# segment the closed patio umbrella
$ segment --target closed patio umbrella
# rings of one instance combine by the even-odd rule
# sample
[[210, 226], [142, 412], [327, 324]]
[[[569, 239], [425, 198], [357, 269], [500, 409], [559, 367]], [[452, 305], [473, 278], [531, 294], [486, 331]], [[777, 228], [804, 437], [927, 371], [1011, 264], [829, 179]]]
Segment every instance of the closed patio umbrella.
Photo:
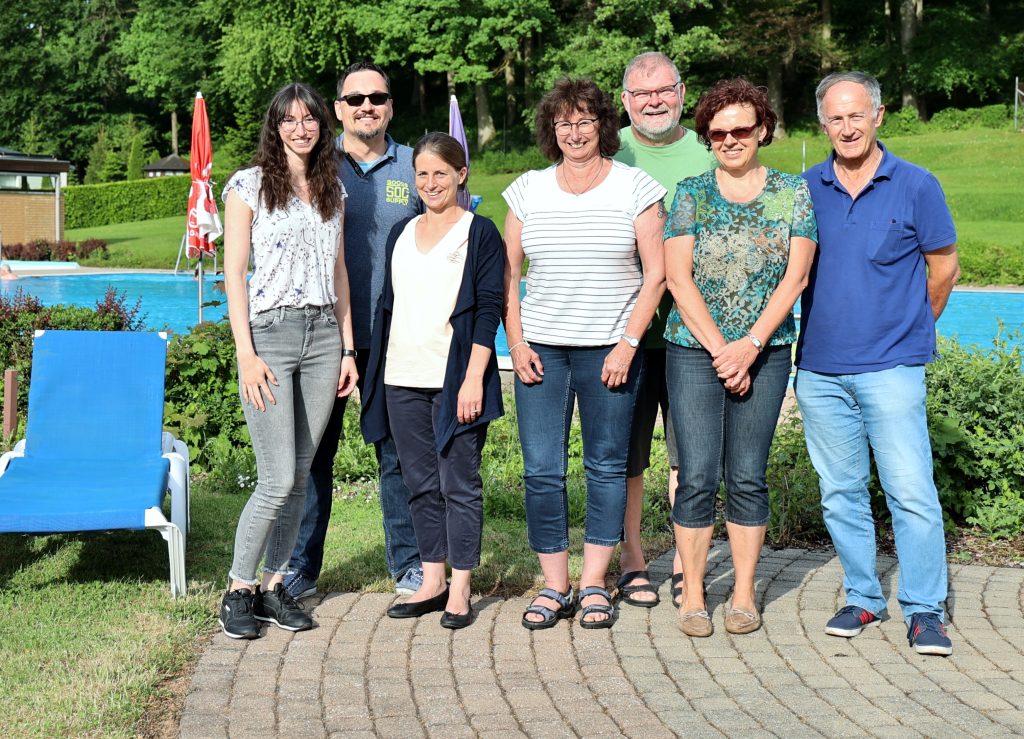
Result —
[[199, 322], [202, 322], [203, 288], [203, 267], [202, 256], [216, 254], [216, 247], [214, 242], [223, 232], [210, 181], [212, 166], [212, 149], [209, 122], [202, 93], [197, 91], [194, 107], [191, 144], [190, 167], [192, 181], [189, 195], [187, 235], [187, 256], [191, 259], [198, 259], [198, 282]]
[[[456, 96], [452, 95], [450, 100], [449, 123], [449, 135], [456, 139], [462, 146], [466, 155], [467, 171], [469, 167], [469, 150], [465, 131], [460, 110]], [[469, 210], [475, 210], [482, 198], [473, 198], [467, 188], [458, 192], [458, 203], [460, 207]]]

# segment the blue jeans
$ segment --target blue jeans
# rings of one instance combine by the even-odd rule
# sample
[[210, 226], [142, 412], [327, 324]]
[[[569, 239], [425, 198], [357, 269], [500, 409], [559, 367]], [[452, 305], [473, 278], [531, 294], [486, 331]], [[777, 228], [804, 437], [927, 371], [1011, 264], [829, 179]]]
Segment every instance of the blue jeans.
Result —
[[[325, 542], [332, 504], [333, 482], [333, 465], [343, 431], [343, 421], [348, 398], [337, 398], [321, 441], [311, 466], [304, 513], [289, 567], [314, 580], [318, 579], [322, 568]], [[409, 495], [403, 481], [397, 452], [393, 439], [389, 437], [374, 445], [379, 468], [379, 496], [383, 519], [386, 565], [391, 576], [397, 580], [411, 567], [419, 565], [420, 560], [408, 502]], [[361, 393], [369, 350], [360, 350], [357, 357], [358, 385]]]
[[280, 574], [286, 573], [302, 515], [309, 468], [330, 414], [336, 394], [340, 367], [341, 339], [337, 322], [330, 306], [301, 308], [282, 308], [260, 313], [252, 317], [250, 325], [255, 352], [270, 367], [280, 385], [270, 387], [276, 403], [267, 402], [265, 412], [243, 402], [243, 407], [256, 458], [258, 482], [241, 515], [236, 531], [230, 578], [251, 584], [256, 584], [256, 571], [262, 558], [264, 572]]
[[768, 523], [770, 512], [766, 474], [767, 460], [786, 389], [791, 366], [791, 345], [766, 347], [750, 367], [751, 389], [746, 395], [740, 396], [726, 390], [714, 369], [710, 354], [702, 348], [691, 348], [669, 343], [667, 351], [666, 374], [670, 397], [670, 410], [676, 428], [685, 428], [685, 432], [676, 436], [680, 465], [679, 481], [672, 513], [673, 522], [685, 528], [705, 528], [714, 525], [717, 494], [724, 476], [726, 491], [725, 517], [728, 522], [743, 526], [762, 526]]
[[941, 603], [947, 595], [947, 569], [942, 513], [933, 479], [932, 460], [925, 407], [925, 367], [918, 365], [857, 374], [831, 375], [799, 370], [795, 384], [810, 457], [819, 476], [824, 519], [844, 569], [847, 602], [882, 617], [887, 608], [876, 570], [875, 528], [869, 499], [870, 449], [873, 454], [892, 520], [900, 572], [897, 598], [907, 623], [915, 613], [933, 613], [943, 618]]
[[532, 348], [540, 356], [544, 372], [543, 382], [527, 386], [516, 377], [515, 392], [519, 434], [524, 460], [525, 500], [529, 545], [537, 553], [557, 553], [568, 549], [568, 499], [566, 486], [569, 432], [575, 403], [578, 398], [583, 440], [583, 457], [587, 490], [586, 543], [613, 547], [621, 540], [626, 498], [626, 466], [636, 393], [643, 371], [643, 353], [638, 351], [633, 361], [626, 383], [611, 391], [601, 381], [602, 362], [613, 347], [567, 347], [533, 344]]

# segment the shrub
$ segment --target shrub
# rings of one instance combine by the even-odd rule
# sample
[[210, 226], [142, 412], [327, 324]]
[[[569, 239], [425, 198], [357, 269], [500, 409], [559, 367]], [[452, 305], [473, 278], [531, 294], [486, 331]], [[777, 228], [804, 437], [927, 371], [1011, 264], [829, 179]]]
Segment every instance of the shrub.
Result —
[[97, 251], [103, 251], [102, 257], [107, 259], [108, 253], [108, 246], [105, 240], [95, 239], [88, 239], [78, 242], [76, 250], [76, 254], [79, 259], [85, 259]]
[[107, 245], [105, 241], [98, 239], [91, 239], [80, 242], [60, 241], [55, 242], [43, 239], [38, 239], [27, 243], [17, 243], [4, 246], [4, 254], [7, 259], [33, 261], [73, 261], [77, 258], [84, 258], [98, 249], [107, 250]]
[[884, 119], [884, 135], [907, 135], [920, 133], [925, 129], [925, 124], [921, 121], [915, 108], [911, 107], [906, 107], [895, 112], [887, 114]]
[[828, 536], [821, 510], [818, 478], [809, 457], [805, 443], [802, 422], [795, 413], [778, 426], [769, 455], [767, 475], [769, 489], [770, 519], [768, 525], [767, 538], [774, 546], [785, 547], [816, 542]]
[[[471, 165], [474, 171], [484, 174], [521, 173], [528, 170], [545, 168], [550, 164], [535, 146], [504, 152], [494, 150], [486, 150], [473, 158]], [[472, 191], [472, 180], [470, 180], [470, 188]]]

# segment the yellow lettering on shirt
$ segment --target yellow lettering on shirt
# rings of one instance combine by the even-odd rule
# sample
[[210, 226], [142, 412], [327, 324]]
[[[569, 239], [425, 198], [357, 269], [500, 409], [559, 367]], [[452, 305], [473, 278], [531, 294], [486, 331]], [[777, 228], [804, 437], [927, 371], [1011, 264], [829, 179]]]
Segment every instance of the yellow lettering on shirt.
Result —
[[390, 179], [386, 181], [385, 193], [386, 197], [386, 202], [403, 205], [408, 205], [409, 202], [410, 190], [408, 183], [400, 180], [392, 180]]

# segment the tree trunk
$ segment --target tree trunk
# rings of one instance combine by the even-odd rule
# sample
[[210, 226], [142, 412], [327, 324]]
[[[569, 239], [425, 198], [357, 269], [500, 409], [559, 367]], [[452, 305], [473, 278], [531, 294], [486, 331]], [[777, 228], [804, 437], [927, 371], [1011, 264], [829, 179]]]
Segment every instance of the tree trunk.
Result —
[[819, 65], [819, 71], [822, 76], [829, 74], [832, 70], [831, 46], [832, 32], [832, 21], [831, 16], [832, 4], [831, 0], [821, 0], [821, 30], [822, 54]]
[[496, 135], [495, 127], [491, 113], [485, 84], [477, 82], [475, 86], [475, 92], [477, 127], [477, 147], [480, 152], [495, 139]]
[[909, 78], [909, 68], [912, 48], [916, 34], [923, 12], [923, 0], [900, 0], [900, 44], [902, 64], [901, 69], [902, 107], [915, 107], [921, 115], [921, 106]]
[[456, 84], [454, 79], [454, 75], [453, 71], [449, 70], [446, 73], [447, 88], [448, 94], [448, 101], [451, 97], [456, 95]]
[[171, 143], [172, 153], [177, 157], [179, 153], [178, 144], [178, 124], [177, 113], [176, 110], [171, 112]]
[[506, 100], [504, 121], [506, 133], [510, 126], [516, 122], [517, 116], [517, 101], [515, 83], [515, 54], [511, 51], [505, 52], [504, 69], [505, 95]]
[[783, 66], [781, 60], [772, 58], [767, 64], [767, 79], [768, 97], [778, 117], [774, 137], [781, 139], [786, 137], [782, 89], [783, 73]]
[[413, 71], [413, 86], [411, 103], [411, 107], [418, 110], [421, 119], [426, 117], [427, 113], [426, 96], [426, 89], [425, 78], [420, 72]]
[[525, 107], [529, 108], [534, 105], [534, 98], [533, 83], [534, 79], [533, 60], [533, 34], [531, 33], [526, 35], [523, 41], [522, 54], [524, 69], [524, 99]]

